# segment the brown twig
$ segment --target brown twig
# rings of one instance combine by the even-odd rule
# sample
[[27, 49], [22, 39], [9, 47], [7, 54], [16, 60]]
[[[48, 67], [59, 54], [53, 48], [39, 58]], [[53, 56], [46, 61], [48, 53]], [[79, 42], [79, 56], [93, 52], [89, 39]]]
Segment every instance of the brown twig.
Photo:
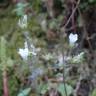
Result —
[[[74, 28], [73, 29], [75, 34], [76, 31], [75, 22], [76, 24], [75, 19], [75, 14], [73, 14], [72, 19], [72, 25]], [[74, 2], [72, 5], [72, 10], [74, 10], [75, 6], [74, 7]]]
[[72, 13], [67, 21], [64, 26], [65, 29], [66, 27], [69, 23], [77, 9], [78, 9], [78, 5], [80, 4], [80, 0], [78, 0], [77, 4], [76, 5], [76, 6], [72, 12]]

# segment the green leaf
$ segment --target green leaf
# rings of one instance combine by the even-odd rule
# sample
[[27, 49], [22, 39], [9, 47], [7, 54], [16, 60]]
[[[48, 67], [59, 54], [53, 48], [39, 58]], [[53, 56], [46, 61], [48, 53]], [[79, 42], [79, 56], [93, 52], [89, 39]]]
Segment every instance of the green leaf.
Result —
[[90, 4], [91, 3], [96, 3], [96, 0], [88, 0]]
[[15, 6], [17, 7], [12, 11], [15, 12], [16, 12], [17, 16], [23, 16], [25, 12], [24, 13], [24, 9], [29, 5], [28, 3], [22, 4], [24, 3], [19, 3]]
[[0, 56], [1, 62], [4, 62], [6, 58], [6, 41], [3, 36], [2, 38], [1, 36], [0, 41]]
[[27, 88], [23, 90], [16, 96], [29, 96], [29, 94], [31, 90], [31, 88]]
[[91, 96], [96, 96], [96, 87], [93, 91]]
[[80, 64], [85, 61], [84, 54], [84, 52], [82, 52], [76, 56], [72, 57], [74, 58], [69, 58], [68, 62], [69, 60], [69, 63], [76, 64]]
[[[66, 96], [65, 92], [65, 88], [63, 83], [60, 83], [57, 89], [58, 89], [58, 91], [63, 95], [61, 96]], [[67, 92], [67, 95], [69, 96], [73, 91], [73, 89], [70, 85], [66, 84], [65, 84]]]
[[23, 8], [28, 6], [28, 3], [22, 4], [24, 3], [19, 3], [15, 6], [18, 8]]
[[8, 58], [7, 61], [7, 65], [8, 67], [12, 67], [13, 65], [14, 64], [12, 59]]
[[43, 85], [39, 85], [39, 90], [41, 94], [45, 94], [49, 88], [48, 84], [41, 84]]
[[8, 67], [12, 67], [13, 65], [13, 60], [9, 57], [7, 57], [7, 45], [6, 47], [7, 42], [4, 37], [1, 37], [0, 40], [0, 61], [1, 59], [0, 65], [0, 69], [3, 70]]

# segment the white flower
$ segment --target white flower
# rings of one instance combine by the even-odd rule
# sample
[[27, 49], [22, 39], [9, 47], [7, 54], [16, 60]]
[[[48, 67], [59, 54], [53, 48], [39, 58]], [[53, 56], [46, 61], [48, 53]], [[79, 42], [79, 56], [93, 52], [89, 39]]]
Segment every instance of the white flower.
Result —
[[27, 59], [28, 55], [29, 55], [28, 48], [24, 48], [26, 49], [19, 49], [19, 52], [18, 52], [23, 59]]
[[72, 34], [72, 32], [69, 36], [69, 40], [70, 44], [74, 44], [78, 39], [78, 35], [76, 34]]
[[18, 54], [19, 52], [19, 54], [23, 59], [27, 59], [28, 55], [32, 54], [32, 55], [36, 56], [37, 54], [38, 51], [39, 53], [41, 49], [39, 48], [35, 48], [35, 47], [32, 43], [31, 45], [31, 49], [33, 50], [29, 50], [28, 47], [28, 46], [27, 42], [24, 43], [25, 47], [26, 48], [21, 49], [20, 47]]
[[27, 15], [23, 15], [25, 16], [21, 17], [21, 19], [19, 19], [18, 24], [19, 27], [23, 29], [23, 28], [27, 28]]

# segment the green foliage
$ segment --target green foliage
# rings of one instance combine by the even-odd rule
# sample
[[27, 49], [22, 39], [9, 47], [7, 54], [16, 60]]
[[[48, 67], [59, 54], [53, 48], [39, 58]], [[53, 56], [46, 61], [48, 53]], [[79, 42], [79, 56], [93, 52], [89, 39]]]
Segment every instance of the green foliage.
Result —
[[7, 44], [5, 39], [3, 38], [5, 37], [1, 37], [0, 40], [0, 58], [2, 63], [5, 63], [6, 57], [6, 44]]
[[41, 83], [38, 88], [38, 93], [40, 93], [44, 95], [49, 89], [50, 89], [48, 84], [46, 83], [47, 84]]
[[[63, 95], [61, 96], [66, 96], [65, 92], [65, 88], [63, 83], [60, 83], [58, 87], [58, 91]], [[73, 92], [73, 88], [69, 85], [67, 84], [65, 84], [67, 92], [67, 94], [68, 96]]]
[[86, 53], [82, 52], [76, 56], [72, 57], [74, 58], [69, 58], [68, 61], [73, 64], [80, 64], [84, 62], [85, 60], [84, 56], [86, 56], [84, 54]]
[[31, 90], [31, 88], [27, 88], [23, 90], [16, 96], [28, 96]]
[[1, 62], [0, 61], [0, 66], [1, 70], [5, 70], [6, 68], [14, 66], [13, 65], [13, 60], [9, 57], [7, 57], [7, 42], [4, 37], [1, 37], [0, 40], [0, 54], [1, 52], [0, 56]]
[[[14, 72], [17, 72], [14, 74], [10, 73], [10, 76], [13, 76], [9, 78], [9, 80], [10, 96], [15, 96], [20, 87], [20, 85], [18, 85], [18, 81], [17, 78], [19, 79], [22, 84], [23, 84], [23, 80], [29, 75], [29, 67], [27, 63], [30, 63], [26, 61], [23, 62], [18, 59], [19, 56], [17, 54], [18, 48], [21, 48], [24, 44], [24, 39], [25, 41], [24, 35], [22, 31], [26, 32], [25, 31], [27, 30], [29, 32], [30, 38], [33, 38], [31, 43], [35, 43], [33, 44], [37, 46], [35, 47], [40, 47], [42, 52], [40, 54], [41, 58], [43, 62], [39, 61], [38, 57], [37, 55], [34, 59], [33, 56], [30, 56], [30, 59], [31, 63], [35, 65], [34, 69], [34, 70], [30, 70], [33, 72], [36, 68], [41, 66], [48, 63], [50, 66], [54, 62], [50, 63], [51, 60], [55, 61], [53, 55], [48, 53], [48, 49], [45, 47], [47, 47], [46, 38], [47, 27], [48, 27], [50, 29], [54, 29], [60, 31], [60, 25], [64, 18], [64, 15], [60, 14], [61, 15], [55, 18], [55, 19], [53, 18], [48, 21], [46, 19], [48, 14], [47, 12], [43, 14], [41, 13], [40, 12], [41, 8], [41, 4], [43, 0], [28, 0], [30, 1], [30, 5], [29, 3], [18, 3], [13, 11], [14, 12], [17, 14], [17, 17], [11, 18], [12, 19], [6, 18], [0, 19], [0, 36], [3, 35], [5, 36], [3, 37], [1, 37], [0, 40], [0, 66], [1, 70], [7, 68], [9, 69], [8, 71], [12, 72], [10, 71], [12, 70], [8, 67], [12, 68], [13, 66], [14, 60], [17, 59], [19, 63], [18, 68], [17, 66]], [[28, 7], [30, 7], [30, 8], [33, 13], [31, 13], [33, 16], [30, 15], [28, 18], [28, 24], [27, 28], [23, 29], [22, 28], [20, 29], [18, 25], [17, 25], [19, 17], [20, 15], [20, 17], [24, 16]], [[69, 63], [76, 64], [83, 63], [85, 60], [84, 56], [84, 52], [80, 53], [80, 54], [69, 59]], [[40, 83], [38, 90], [39, 93], [43, 94], [50, 89], [50, 84]], [[81, 2], [80, 7], [82, 9], [89, 7], [89, 5], [94, 4], [92, 3], [96, 4], [96, 0], [86, 0], [88, 1]], [[65, 91], [64, 84], [59, 82], [58, 87], [55, 88], [63, 95], [61, 96], [65, 96], [65, 94], [64, 89]], [[18, 96], [28, 96], [31, 90], [31, 88], [27, 88], [19, 92]], [[73, 92], [73, 88], [70, 85], [66, 84], [65, 84], [67, 91], [67, 93], [68, 95], [72, 93]], [[44, 28], [45, 29], [44, 31], [42, 27], [41, 24], [43, 20], [46, 20], [46, 28]], [[82, 27], [82, 22], [80, 18], [78, 18], [78, 23], [79, 27]], [[64, 46], [68, 45], [65, 39], [64, 40], [62, 39], [61, 41]], [[51, 72], [45, 72], [48, 70], [47, 66], [44, 70], [45, 74], [49, 76], [49, 75]], [[46, 50], [44, 54], [48, 54], [42, 56], [44, 50]], [[94, 90], [92, 96], [96, 96], [93, 94], [96, 94]], [[2, 82], [0, 79], [0, 85], [1, 87], [2, 86], [1, 82]], [[0, 92], [0, 96], [2, 96], [2, 92]], [[64, 50], [65, 52], [68, 47], [67, 47]], [[9, 16], [12, 16], [12, 14], [9, 14]], [[26, 85], [23, 85], [24, 89]], [[45, 63], [44, 64], [40, 65], [41, 63]], [[52, 73], [52, 77], [54, 74], [55, 73]], [[3, 89], [0, 87], [0, 91], [1, 90]], [[6, 12], [2, 14], [5, 14], [6, 16]], [[2, 79], [1, 73], [0, 76]], [[36, 76], [40, 78], [38, 75]], [[48, 47], [50, 45], [49, 43]], [[60, 48], [59, 50], [61, 51]], [[27, 62], [26, 64], [24, 63]], [[61, 75], [63, 74], [58, 74]], [[35, 12], [35, 16], [34, 14]], [[44, 49], [43, 51], [43, 47]], [[49, 73], [47, 74], [45, 73]], [[59, 77], [58, 75], [57, 77]], [[63, 0], [62, 1], [63, 3]], [[12, 58], [14, 59], [11, 59]]]
[[[15, 70], [14, 72], [13, 68], [9, 68], [8, 73], [8, 84], [9, 92], [9, 96], [17, 96], [18, 91], [21, 85], [19, 81], [16, 77], [15, 74]], [[0, 96], [2, 96], [1, 94]]]
[[[61, 96], [66, 96], [65, 91], [64, 93], [65, 89], [64, 85], [63, 83], [57, 83], [59, 84], [49, 83], [51, 82], [44, 84], [45, 83], [41, 83], [40, 87], [39, 85], [39, 92], [42, 94], [44, 94], [49, 90], [54, 87], [56, 89], [63, 95]], [[73, 88], [69, 85], [67, 84], [65, 85], [66, 87], [68, 96], [73, 92]]]
[[88, 0], [89, 3], [96, 3], [96, 0]]
[[86, 1], [82, 1], [80, 4], [80, 6], [79, 6], [83, 13], [85, 10], [90, 8], [90, 6], [96, 5], [96, 0], [84, 0]]
[[96, 96], [96, 87], [93, 91], [91, 96]]
[[16, 12], [17, 16], [23, 16], [25, 13], [25, 9], [28, 5], [28, 3], [23, 4], [25, 3], [19, 3], [16, 5], [16, 9], [13, 10], [13, 12]]
[[40, 5], [42, 0], [34, 0], [36, 1], [32, 0], [29, 0], [31, 7], [37, 12], [39, 12], [41, 8]]

